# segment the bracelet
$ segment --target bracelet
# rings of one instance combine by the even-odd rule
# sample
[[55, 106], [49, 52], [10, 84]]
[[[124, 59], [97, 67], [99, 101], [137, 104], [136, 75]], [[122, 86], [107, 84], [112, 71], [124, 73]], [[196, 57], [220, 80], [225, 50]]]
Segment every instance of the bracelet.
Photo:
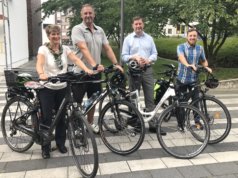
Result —
[[119, 64], [117, 63], [116, 63], [112, 65], [114, 65], [115, 66]]

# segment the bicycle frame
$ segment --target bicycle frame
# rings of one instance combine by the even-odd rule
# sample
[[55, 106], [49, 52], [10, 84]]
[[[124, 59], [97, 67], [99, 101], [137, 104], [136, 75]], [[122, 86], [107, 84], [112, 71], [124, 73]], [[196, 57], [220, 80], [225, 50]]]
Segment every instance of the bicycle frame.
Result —
[[[141, 114], [142, 114], [144, 121], [147, 122], [151, 120], [155, 115], [161, 107], [164, 102], [170, 97], [174, 97], [176, 95], [174, 87], [175, 86], [171, 83], [163, 96], [160, 101], [156, 106], [153, 111], [149, 112], [147, 112], [143, 111], [143, 110], [140, 103], [139, 98], [139, 94], [138, 90], [136, 90], [130, 93], [130, 95], [132, 98], [134, 94], [136, 96], [135, 99], [133, 98], [132, 100], [136, 106]], [[134, 100], [136, 101], [134, 102], [133, 100]]]

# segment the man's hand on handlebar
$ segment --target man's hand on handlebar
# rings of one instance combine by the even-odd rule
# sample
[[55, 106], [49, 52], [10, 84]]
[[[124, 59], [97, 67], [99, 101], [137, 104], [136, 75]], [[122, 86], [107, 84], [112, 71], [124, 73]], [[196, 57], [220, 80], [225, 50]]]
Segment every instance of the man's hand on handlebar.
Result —
[[115, 64], [114, 67], [119, 70], [123, 73], [124, 73], [124, 70], [119, 64]]
[[208, 67], [203, 67], [210, 73], [212, 73], [212, 69]]

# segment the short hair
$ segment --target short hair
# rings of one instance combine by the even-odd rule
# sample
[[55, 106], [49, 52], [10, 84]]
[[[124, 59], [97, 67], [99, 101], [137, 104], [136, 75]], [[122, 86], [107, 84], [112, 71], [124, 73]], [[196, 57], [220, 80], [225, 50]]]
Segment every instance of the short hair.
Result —
[[57, 25], [48, 25], [45, 29], [47, 36], [48, 36], [53, 32], [60, 33], [61, 31], [60, 27]]
[[196, 33], [197, 31], [197, 29], [195, 28], [191, 28], [187, 30], [187, 35], [191, 32], [195, 31]]
[[80, 14], [82, 14], [82, 9], [85, 7], [91, 7], [92, 8], [94, 13], [95, 13], [95, 9], [94, 6], [88, 3], [87, 3], [83, 5], [82, 6], [82, 7], [80, 11]]
[[143, 24], [144, 22], [143, 18], [139, 16], [135, 16], [134, 18], [133, 16], [132, 23], [133, 25], [134, 21], [138, 20], [142, 20]]

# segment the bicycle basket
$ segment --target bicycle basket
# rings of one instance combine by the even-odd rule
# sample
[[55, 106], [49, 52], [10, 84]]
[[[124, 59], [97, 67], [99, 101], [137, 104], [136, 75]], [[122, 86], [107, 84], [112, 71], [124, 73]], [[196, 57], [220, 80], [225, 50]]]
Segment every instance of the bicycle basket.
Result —
[[6, 83], [6, 85], [9, 87], [17, 85], [16, 84], [16, 80], [18, 72], [17, 71], [9, 70], [4, 70], [5, 77]]
[[213, 89], [218, 87], [219, 83], [218, 78], [217, 80], [214, 76], [210, 75], [210, 78], [209, 76], [205, 82], [206, 87]]

